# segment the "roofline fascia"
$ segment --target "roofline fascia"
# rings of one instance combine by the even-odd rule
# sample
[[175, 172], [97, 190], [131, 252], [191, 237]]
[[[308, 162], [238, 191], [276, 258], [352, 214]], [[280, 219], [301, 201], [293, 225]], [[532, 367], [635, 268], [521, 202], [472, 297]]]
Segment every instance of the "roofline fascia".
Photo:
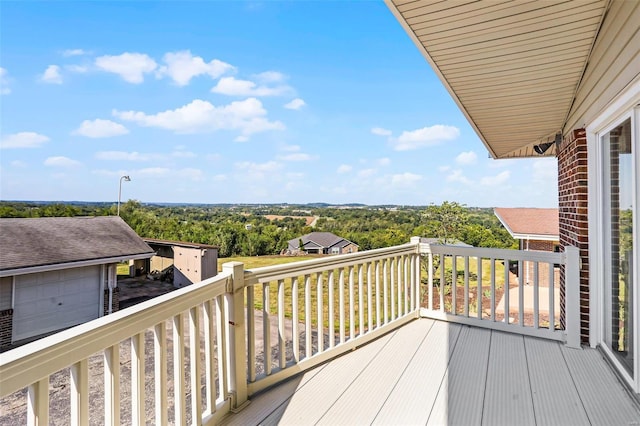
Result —
[[114, 263], [125, 262], [123, 261], [144, 259], [152, 257], [155, 253], [143, 253], [141, 254], [116, 256], [116, 257], [103, 258], [80, 261], [35, 266], [9, 269], [0, 271], [0, 277], [4, 277], [22, 275], [43, 272], [66, 269]]
[[446, 79], [437, 66], [435, 62], [410, 27], [392, 0], [383, 0], [389, 9], [427, 61], [465, 117], [478, 136], [493, 159], [498, 159], [500, 158], [486, 140], [486, 139], [469, 114], [456, 94], [451, 87]]

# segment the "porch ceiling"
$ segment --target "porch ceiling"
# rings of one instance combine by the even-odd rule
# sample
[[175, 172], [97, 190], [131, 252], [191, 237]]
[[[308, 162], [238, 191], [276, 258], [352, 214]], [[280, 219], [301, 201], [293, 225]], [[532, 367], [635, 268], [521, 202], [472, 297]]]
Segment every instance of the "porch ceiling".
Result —
[[[523, 0], [499, 0], [488, 2], [469, 0], [444, 1], [432, 0], [385, 0], [388, 6], [431, 65], [494, 158], [539, 156], [533, 150], [534, 145], [554, 140], [555, 134], [563, 129], [589, 58], [591, 50], [610, 0], [597, 0], [542, 2]], [[556, 155], [553, 145], [544, 155]]]

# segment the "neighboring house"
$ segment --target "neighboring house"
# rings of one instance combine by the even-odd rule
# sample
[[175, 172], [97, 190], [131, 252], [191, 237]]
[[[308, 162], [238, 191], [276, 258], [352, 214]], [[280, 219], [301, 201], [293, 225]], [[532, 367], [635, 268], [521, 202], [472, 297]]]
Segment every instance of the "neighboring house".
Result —
[[121, 218], [113, 216], [103, 217], [72, 217], [16, 218], [0, 219], [0, 332], [0, 348], [14, 342], [73, 326], [95, 319], [112, 310], [107, 305], [110, 298], [117, 310], [117, 296], [112, 293], [117, 290], [117, 274], [116, 267], [118, 262], [151, 257], [155, 253]]
[[[513, 238], [518, 240], [520, 250], [546, 251], [553, 252], [560, 251], [559, 232], [559, 214], [558, 209], [552, 208], [495, 208], [493, 212]], [[549, 286], [549, 268], [545, 265], [538, 265], [539, 285]], [[536, 265], [532, 262], [525, 262], [524, 269], [524, 279], [527, 284], [533, 279]], [[518, 265], [512, 265], [512, 271], [518, 274]], [[559, 271], [555, 267], [554, 274], [554, 279], [558, 279]]]
[[162, 271], [173, 264], [173, 283], [175, 287], [181, 287], [202, 281], [217, 275], [218, 247], [211, 245], [195, 243], [144, 238], [144, 241], [157, 253], [150, 260], [146, 260], [144, 268], [147, 272], [156, 271]]
[[513, 238], [518, 240], [520, 250], [559, 251], [559, 213], [557, 208], [495, 208], [493, 212]]
[[564, 269], [560, 271], [562, 301], [566, 286], [579, 286], [581, 298], [581, 335], [584, 343], [600, 347], [625, 381], [636, 393], [640, 391], [640, 333], [638, 308], [640, 304], [640, 75], [640, 1], [598, 0], [587, 2], [453, 2], [387, 0], [387, 5], [432, 67], [494, 159], [557, 157], [558, 175], [559, 239], [561, 250], [570, 245], [580, 250], [582, 268], [579, 282], [565, 282]]
[[[329, 232], [313, 232], [295, 239], [290, 240], [288, 243], [288, 251], [292, 252], [297, 251], [304, 251], [310, 254], [337, 254], [354, 253], [358, 251], [359, 246], [352, 242]], [[300, 247], [300, 242], [302, 242], [302, 247]]]

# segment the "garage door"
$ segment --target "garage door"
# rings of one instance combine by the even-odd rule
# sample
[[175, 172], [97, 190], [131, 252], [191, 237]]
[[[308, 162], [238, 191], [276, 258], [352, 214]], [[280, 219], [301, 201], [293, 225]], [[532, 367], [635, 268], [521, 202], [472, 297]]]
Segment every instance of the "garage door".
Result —
[[13, 324], [13, 341], [19, 340], [76, 325], [99, 317], [100, 289], [100, 266], [86, 267], [15, 276], [15, 294]]

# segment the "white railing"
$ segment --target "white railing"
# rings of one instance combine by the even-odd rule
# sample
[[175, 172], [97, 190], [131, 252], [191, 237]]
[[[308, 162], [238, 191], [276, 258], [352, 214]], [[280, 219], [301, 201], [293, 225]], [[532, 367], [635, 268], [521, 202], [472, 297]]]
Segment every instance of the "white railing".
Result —
[[[225, 263], [221, 275], [0, 354], [0, 398], [26, 401], [27, 411], [23, 418], [11, 419], [17, 423], [48, 424], [49, 411], [69, 414], [68, 422], [75, 425], [132, 423], [215, 424], [223, 415], [242, 408], [252, 394], [361, 345], [422, 315], [428, 317], [566, 341], [569, 346], [579, 346], [579, 258], [577, 249], [568, 246], [563, 254], [485, 249], [421, 244], [413, 238], [410, 244], [244, 271], [242, 262]], [[565, 282], [564, 295], [565, 327], [558, 324], [555, 264], [564, 265]], [[69, 389], [66, 395], [51, 388], [50, 383]], [[531, 296], [531, 319], [523, 307]], [[515, 261], [519, 268], [517, 276], [508, 268]], [[524, 268], [531, 266], [528, 280]], [[517, 293], [512, 300], [509, 289]]]
[[[216, 277], [162, 296], [0, 354], [0, 397], [7, 398], [14, 392], [25, 394], [27, 401], [26, 418], [13, 419], [19, 424], [48, 425], [50, 405], [55, 413], [69, 413], [69, 419], [55, 419], [75, 425], [100, 424], [142, 424], [152, 420], [154, 424], [191, 424], [213, 423], [228, 412], [233, 402], [229, 397], [233, 392], [232, 370], [235, 358], [229, 344], [233, 339], [234, 330], [226, 326], [234, 319], [234, 307], [226, 287], [230, 284], [230, 274], [224, 272]], [[50, 377], [52, 382], [65, 384], [71, 391], [65, 395], [50, 390]], [[172, 364], [173, 375], [167, 368]], [[95, 373], [103, 370], [103, 377]]]
[[[567, 247], [563, 253], [479, 248], [430, 244], [421, 244], [420, 250], [423, 255], [423, 288], [421, 316], [563, 341], [573, 347], [579, 346], [579, 253], [575, 247]], [[564, 302], [561, 306], [560, 267], [564, 267], [566, 284], [563, 291]], [[561, 307], [566, 311], [562, 322]]]
[[399, 246], [251, 270], [245, 273], [248, 306], [260, 306], [261, 310], [247, 309], [249, 394], [253, 393], [365, 343], [417, 317], [419, 308], [420, 256], [415, 245], [407, 244]]

